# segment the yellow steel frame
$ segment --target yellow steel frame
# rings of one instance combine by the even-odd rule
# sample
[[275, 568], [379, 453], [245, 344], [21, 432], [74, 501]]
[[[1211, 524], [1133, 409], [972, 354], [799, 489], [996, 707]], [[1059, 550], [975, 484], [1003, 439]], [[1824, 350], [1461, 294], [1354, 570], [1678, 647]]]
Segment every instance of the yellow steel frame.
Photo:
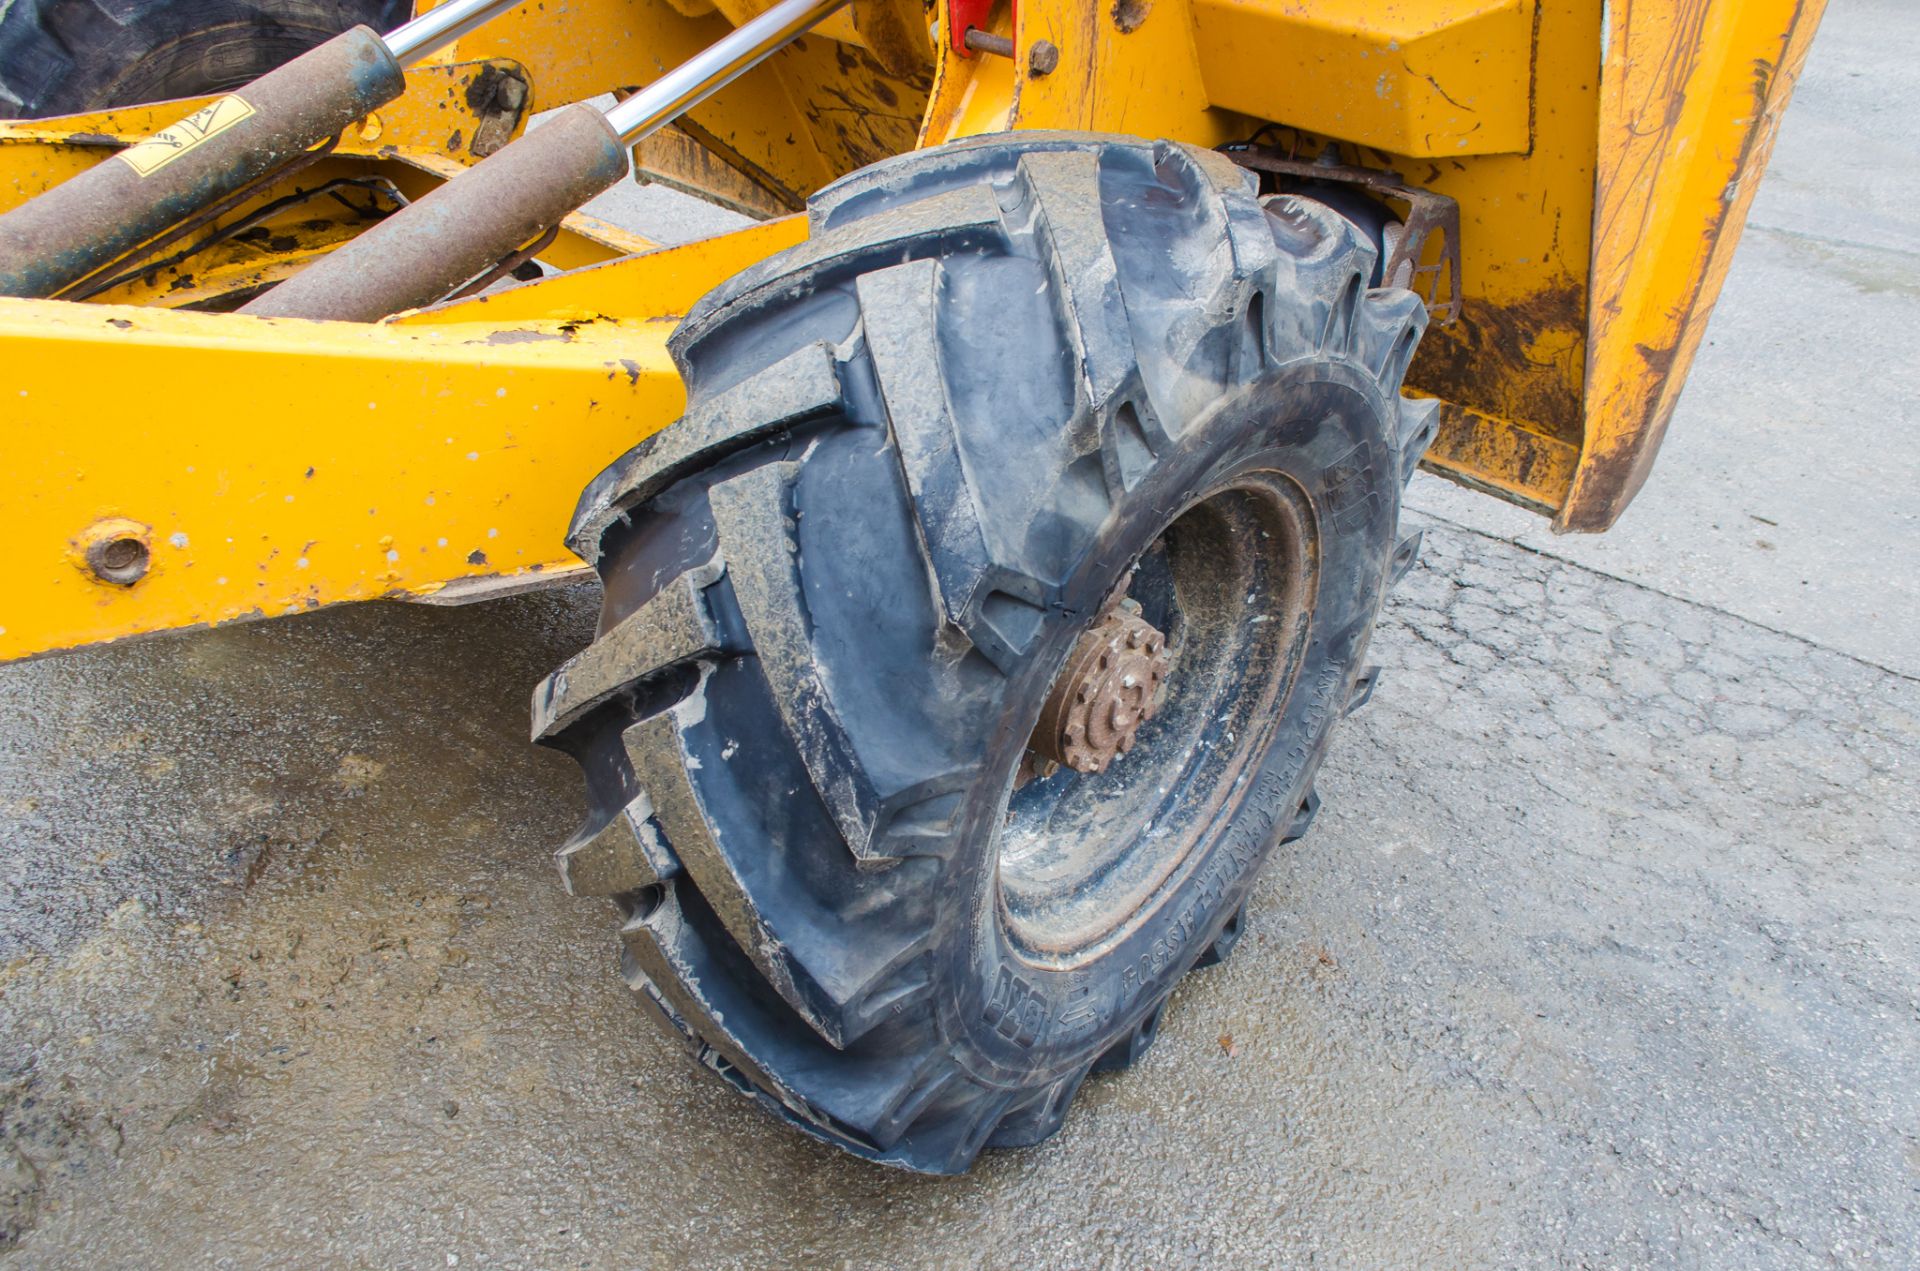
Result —
[[[1823, 0], [1407, 0], [1000, 0], [987, 24], [1016, 41], [1014, 58], [954, 55], [942, 0], [930, 32], [918, 0], [856, 0], [854, 7], [736, 83], [639, 156], [643, 170], [762, 214], [788, 208], [827, 181], [890, 153], [1001, 128], [1064, 128], [1163, 136], [1209, 146], [1264, 135], [1309, 157], [1326, 147], [1457, 199], [1463, 226], [1463, 319], [1431, 331], [1409, 382], [1444, 404], [1431, 468], [1589, 531], [1610, 525], [1644, 477], [1711, 306]], [[796, 216], [667, 250], [578, 216], [542, 258], [569, 273], [371, 325], [267, 321], [209, 311], [284, 275], [358, 230], [366, 214], [339, 202], [295, 207], [255, 234], [114, 288], [86, 303], [0, 300], [0, 427], [14, 480], [0, 500], [0, 659], [190, 625], [285, 613], [361, 597], [477, 595], [579, 566], [558, 542], [577, 491], [599, 466], [679, 414], [683, 394], [664, 339], [695, 298], [727, 276], [805, 236]], [[347, 132], [333, 155], [230, 212], [228, 222], [323, 180], [379, 176], [410, 199], [473, 161], [473, 81], [488, 66], [527, 78], [536, 108], [642, 86], [771, 0], [542, 0], [496, 21], [411, 76], [408, 97]], [[194, 108], [182, 103], [0, 128], [0, 207], [11, 206]], [[99, 578], [87, 550], [111, 535], [141, 541], [151, 565], [131, 586]], [[1030, 57], [1042, 40], [1058, 51], [1050, 71]]]

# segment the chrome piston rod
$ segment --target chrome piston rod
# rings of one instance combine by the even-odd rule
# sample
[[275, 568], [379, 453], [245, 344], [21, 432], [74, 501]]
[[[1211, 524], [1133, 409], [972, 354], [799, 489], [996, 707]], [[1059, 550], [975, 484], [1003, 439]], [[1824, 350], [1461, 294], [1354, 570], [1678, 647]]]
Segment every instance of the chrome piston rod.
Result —
[[784, 0], [606, 112], [605, 122], [623, 143], [633, 144], [680, 116], [842, 7], [848, 0]]
[[604, 114], [584, 102], [565, 108], [516, 141], [244, 306], [241, 312], [262, 316], [371, 321], [437, 301], [556, 227], [563, 217], [624, 178], [629, 172], [628, 146], [684, 113], [846, 4], [849, 0], [783, 0]]
[[404, 68], [456, 41], [507, 10], [518, 6], [524, 0], [446, 0], [441, 4], [414, 18], [383, 37], [382, 42], [396, 62]]
[[449, 0], [382, 37], [362, 25], [339, 35], [147, 139], [0, 216], [0, 296], [52, 297], [197, 213], [239, 193], [403, 93], [406, 68], [525, 0]]

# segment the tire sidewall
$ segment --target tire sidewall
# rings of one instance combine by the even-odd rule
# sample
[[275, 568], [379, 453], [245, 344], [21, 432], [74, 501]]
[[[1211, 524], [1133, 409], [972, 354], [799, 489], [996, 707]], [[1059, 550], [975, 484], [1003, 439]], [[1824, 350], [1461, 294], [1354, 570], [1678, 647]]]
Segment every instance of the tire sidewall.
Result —
[[[941, 1019], [959, 1062], [981, 1081], [1028, 1087], [1080, 1069], [1151, 1020], [1172, 987], [1221, 933], [1304, 799], [1334, 723], [1342, 714], [1382, 596], [1399, 511], [1399, 464], [1391, 442], [1395, 409], [1370, 376], [1341, 359], [1284, 367], [1243, 386], [1185, 428], [1148, 477], [1119, 500], [1092, 549], [1062, 590], [1062, 611], [1052, 616], [1009, 687], [1007, 725], [998, 735], [963, 838], [976, 855], [957, 872], [977, 883], [965, 920], [947, 953]], [[1000, 921], [997, 877], [998, 829], [1011, 781], [1052, 678], [1104, 597], [1159, 533], [1199, 495], [1254, 472], [1280, 472], [1300, 489], [1311, 508], [1319, 563], [1308, 607], [1309, 632], [1265, 755], [1242, 782], [1237, 802], [1148, 903], [1154, 911], [1097, 958], [1065, 969], [1036, 965], [1013, 950]]]
[[[42, 82], [34, 99], [22, 104], [27, 117], [43, 117], [211, 94], [238, 87], [342, 32], [364, 23], [383, 30], [392, 20], [403, 20], [410, 6], [381, 0], [138, 0], [112, 7], [112, 17], [98, 12], [76, 29], [56, 28], [51, 37], [71, 49], [66, 73]], [[30, 57], [33, 40], [48, 38], [26, 28], [0, 32], [0, 58]], [[32, 21], [28, 3], [7, 15], [7, 24]]]

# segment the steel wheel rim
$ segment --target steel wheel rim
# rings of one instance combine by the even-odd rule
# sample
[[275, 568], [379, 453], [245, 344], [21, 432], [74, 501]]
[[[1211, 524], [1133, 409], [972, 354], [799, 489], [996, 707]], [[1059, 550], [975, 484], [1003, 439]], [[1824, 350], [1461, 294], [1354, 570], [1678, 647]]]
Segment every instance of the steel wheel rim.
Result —
[[1267, 752], [1300, 663], [1317, 569], [1317, 532], [1310, 502], [1294, 480], [1275, 470], [1241, 472], [1191, 500], [1162, 526], [1123, 579], [1124, 594], [1167, 639], [1172, 662], [1156, 713], [1140, 727], [1136, 744], [1102, 773], [1058, 771], [1008, 785], [994, 845], [996, 904], [1001, 928], [1015, 954], [1037, 965], [1062, 968], [1096, 959], [1140, 925], [1193, 868], [1228, 821]]

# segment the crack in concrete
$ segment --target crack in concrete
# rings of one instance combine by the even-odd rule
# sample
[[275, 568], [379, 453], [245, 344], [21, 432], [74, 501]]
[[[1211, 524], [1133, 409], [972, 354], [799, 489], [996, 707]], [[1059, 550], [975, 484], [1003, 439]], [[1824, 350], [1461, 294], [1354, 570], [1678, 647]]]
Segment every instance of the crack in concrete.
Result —
[[1749, 626], [1759, 631], [1793, 640], [1808, 647], [1911, 683], [1920, 684], [1920, 676], [1820, 642], [1804, 635], [1768, 624], [1708, 602], [1666, 590], [1616, 572], [1599, 568], [1535, 545], [1502, 535], [1491, 533], [1434, 512], [1410, 510], [1410, 515], [1444, 525], [1456, 531], [1547, 559], [1591, 575], [1615, 582]]

